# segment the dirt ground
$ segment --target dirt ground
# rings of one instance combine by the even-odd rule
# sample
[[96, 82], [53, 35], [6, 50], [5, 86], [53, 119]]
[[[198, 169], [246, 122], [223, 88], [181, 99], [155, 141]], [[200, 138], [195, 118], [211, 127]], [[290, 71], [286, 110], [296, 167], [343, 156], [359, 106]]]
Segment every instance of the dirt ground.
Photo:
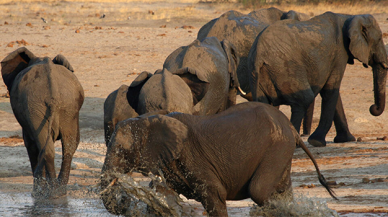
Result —
[[[129, 85], [136, 76], [143, 71], [153, 72], [161, 67], [166, 57], [178, 47], [191, 43], [202, 25], [232, 8], [246, 13], [250, 11], [232, 3], [227, 4], [201, 3], [190, 1], [161, 1], [151, 0], [139, 2], [110, 2], [40, 1], [10, 2], [0, 0], [0, 59], [4, 58], [11, 52], [21, 46], [25, 46], [37, 56], [48, 56], [52, 58], [61, 53], [69, 60], [84, 89], [86, 98], [80, 113], [81, 142], [74, 156], [68, 190], [68, 198], [94, 197], [86, 193], [88, 186], [97, 184], [106, 151], [103, 135], [103, 105], [105, 98], [122, 84]], [[350, 129], [359, 142], [332, 144], [336, 132], [332, 128], [327, 137], [328, 143], [327, 147], [319, 148], [309, 146], [326, 178], [336, 183], [334, 190], [340, 200], [334, 201], [319, 183], [313, 165], [302, 150], [296, 150], [292, 168], [292, 177], [294, 192], [313, 198], [326, 201], [329, 208], [336, 210], [339, 214], [356, 213], [382, 213], [374, 215], [388, 215], [388, 138], [388, 111], [377, 117], [370, 115], [368, 107], [374, 103], [372, 73], [358, 62], [354, 65], [348, 65], [341, 87], [341, 94]], [[0, 193], [21, 192], [31, 192], [33, 179], [27, 154], [21, 138], [21, 129], [13, 115], [5, 85], [0, 80]], [[373, 5], [367, 6], [346, 6], [342, 5], [314, 6], [277, 6], [285, 11], [291, 9], [313, 16], [329, 10], [336, 12], [357, 13], [370, 13], [375, 16], [385, 36], [388, 35], [388, 14], [383, 5]], [[232, 212], [237, 216], [253, 203], [249, 200], [228, 202], [228, 207], [237, 207]], [[317, 97], [313, 127], [317, 127], [320, 111], [320, 101]], [[60, 168], [61, 146], [56, 142], [56, 168]], [[289, 116], [290, 112], [288, 107], [282, 105], [281, 110]], [[197, 214], [204, 210], [197, 204]], [[384, 42], [388, 44], [388, 37], [384, 37]]]

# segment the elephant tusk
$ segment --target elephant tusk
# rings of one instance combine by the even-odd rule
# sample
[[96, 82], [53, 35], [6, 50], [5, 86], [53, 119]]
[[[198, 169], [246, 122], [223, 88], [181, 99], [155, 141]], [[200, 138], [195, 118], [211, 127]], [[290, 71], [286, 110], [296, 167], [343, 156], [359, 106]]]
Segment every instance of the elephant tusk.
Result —
[[110, 187], [111, 187], [117, 182], [118, 178], [116, 178], [113, 180], [112, 181], [104, 190], [99, 193], [101, 195], [107, 192]]
[[240, 87], [239, 85], [238, 87], [239, 92], [240, 91], [242, 95], [246, 95], [246, 94]]

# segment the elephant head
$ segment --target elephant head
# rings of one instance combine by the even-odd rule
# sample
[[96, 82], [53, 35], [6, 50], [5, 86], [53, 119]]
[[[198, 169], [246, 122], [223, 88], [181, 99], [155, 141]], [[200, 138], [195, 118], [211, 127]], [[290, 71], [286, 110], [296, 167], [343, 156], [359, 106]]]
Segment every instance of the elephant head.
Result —
[[385, 107], [386, 78], [388, 66], [387, 55], [382, 38], [382, 33], [379, 26], [373, 16], [369, 15], [359, 15], [353, 17], [348, 20], [348, 25], [345, 25], [345, 30], [349, 39], [349, 50], [350, 54], [349, 63], [353, 63], [353, 59], [355, 58], [362, 62], [365, 67], [371, 66], [373, 71], [374, 89], [375, 104], [370, 107], [370, 113], [375, 116], [381, 115]]
[[[147, 116], [128, 119], [118, 123], [116, 128], [109, 143], [104, 164], [102, 168], [101, 185], [103, 190], [116, 178], [111, 173], [118, 173], [122, 174], [137, 171], [147, 175], [149, 171], [158, 175], [158, 168], [166, 167], [174, 160], [180, 157], [181, 152], [188, 135], [188, 129], [186, 125], [179, 121], [173, 118], [161, 115]], [[118, 185], [113, 185], [110, 190], [105, 192], [101, 197], [106, 208], [110, 212], [116, 214], [124, 214], [130, 201], [129, 197], [125, 195]], [[118, 194], [118, 196], [113, 195]]]
[[[25, 47], [21, 47], [9, 54], [6, 58], [2, 60], [1, 65], [2, 69], [1, 69], [3, 80], [8, 89], [11, 95], [12, 85], [17, 75], [25, 69], [30, 66], [38, 63], [44, 60], [44, 58], [39, 58], [37, 57]], [[57, 64], [62, 65], [71, 71], [74, 72], [73, 68], [68, 61], [63, 55], [59, 54], [53, 59], [53, 63]]]

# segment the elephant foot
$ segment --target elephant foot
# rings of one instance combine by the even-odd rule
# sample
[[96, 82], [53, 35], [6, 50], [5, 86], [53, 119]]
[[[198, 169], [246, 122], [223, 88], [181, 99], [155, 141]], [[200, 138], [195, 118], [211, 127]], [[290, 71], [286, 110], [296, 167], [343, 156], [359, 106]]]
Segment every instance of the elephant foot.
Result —
[[43, 198], [47, 197], [48, 193], [48, 186], [47, 182], [45, 178], [34, 178], [33, 189], [31, 196], [34, 198]]
[[356, 139], [353, 135], [349, 133], [344, 133], [346, 134], [336, 134], [338, 135], [334, 138], [334, 142], [337, 143], [342, 143], [347, 142], [356, 141]]
[[61, 186], [53, 188], [52, 192], [51, 190], [50, 198], [58, 198], [66, 195], [67, 194], [67, 190], [66, 185], [62, 186]]
[[326, 146], [326, 142], [324, 137], [322, 138], [319, 137], [321, 136], [316, 136], [316, 135], [314, 132], [308, 139], [308, 141], [312, 146], [317, 147], [324, 147]]

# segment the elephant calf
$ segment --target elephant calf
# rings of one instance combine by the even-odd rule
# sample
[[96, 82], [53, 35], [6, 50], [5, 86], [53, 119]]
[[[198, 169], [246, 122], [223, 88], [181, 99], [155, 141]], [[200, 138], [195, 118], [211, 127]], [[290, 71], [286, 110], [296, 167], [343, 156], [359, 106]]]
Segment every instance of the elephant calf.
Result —
[[[198, 116], [174, 112], [164, 116], [160, 115], [128, 119], [118, 123], [110, 141], [102, 171], [101, 185], [104, 190], [115, 178], [112, 173], [127, 173], [135, 170], [147, 175], [149, 171], [157, 175], [162, 171], [168, 185], [178, 193], [201, 202], [210, 216], [227, 216], [226, 200], [239, 200], [250, 198], [261, 206], [275, 193], [288, 195], [292, 192], [290, 175], [292, 159], [296, 144], [303, 148], [315, 165], [320, 182], [335, 199], [332, 191], [321, 174], [313, 157], [285, 115], [273, 106], [255, 102], [249, 102], [234, 106], [216, 115]], [[118, 204], [128, 204], [123, 197], [112, 197], [107, 191], [102, 194], [102, 199], [106, 208], [112, 213], [119, 214], [127, 210]], [[112, 184], [113, 192], [120, 192], [120, 186]], [[109, 200], [113, 198], [122, 198], [118, 201]]]
[[232, 105], [236, 104], [236, 95], [239, 85], [236, 70], [239, 60], [236, 55], [234, 47], [227, 40], [221, 41], [214, 37], [210, 37], [202, 40], [194, 40], [190, 45], [179, 47], [167, 57], [163, 65], [163, 69], [157, 71], [153, 74], [145, 72], [141, 73], [132, 83], [128, 88], [127, 97], [130, 106], [139, 114], [144, 114], [152, 111], [161, 110], [165, 110], [171, 112], [180, 112], [198, 115], [205, 115], [214, 114], [224, 110]]
[[128, 87], [127, 85], [121, 85], [118, 89], [112, 92], [107, 98], [104, 103], [104, 126], [105, 140], [107, 145], [108, 143], [117, 123], [120, 121], [130, 118], [137, 117], [138, 115], [134, 109], [130, 106], [126, 98]]
[[[66, 194], [66, 186], [68, 182], [72, 158], [78, 146], [80, 138], [79, 127], [79, 112], [84, 100], [84, 92], [82, 87], [75, 75], [73, 73], [73, 68], [64, 56], [58, 55], [52, 60], [47, 57], [41, 58], [37, 57], [27, 49], [23, 47], [16, 50], [8, 55], [1, 63], [2, 68], [1, 70], [3, 79], [9, 91], [11, 106], [15, 116], [22, 128], [24, 141], [29, 157], [34, 178], [34, 185], [33, 196], [39, 196], [56, 197]], [[62, 142], [62, 166], [57, 180], [54, 162], [55, 153], [54, 142], [60, 138]]]

